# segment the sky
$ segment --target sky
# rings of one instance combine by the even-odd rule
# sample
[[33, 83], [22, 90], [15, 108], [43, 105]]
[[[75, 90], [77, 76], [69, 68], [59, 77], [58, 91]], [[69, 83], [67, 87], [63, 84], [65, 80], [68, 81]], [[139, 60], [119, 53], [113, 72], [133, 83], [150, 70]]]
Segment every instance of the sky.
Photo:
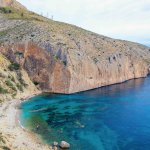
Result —
[[150, 0], [43, 0], [17, 0], [24, 5], [30, 10], [47, 17], [52, 18], [52, 15], [54, 20], [76, 25], [83, 28], [97, 33], [103, 35], [118, 39], [128, 40], [141, 43], [150, 46]]

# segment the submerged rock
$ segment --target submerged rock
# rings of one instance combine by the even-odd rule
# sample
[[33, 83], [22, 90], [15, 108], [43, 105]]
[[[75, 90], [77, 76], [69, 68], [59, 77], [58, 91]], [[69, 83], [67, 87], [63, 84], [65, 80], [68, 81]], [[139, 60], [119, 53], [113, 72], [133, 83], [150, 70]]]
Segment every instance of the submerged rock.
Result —
[[70, 148], [70, 144], [65, 141], [61, 141], [60, 146], [62, 149], [66, 149]]

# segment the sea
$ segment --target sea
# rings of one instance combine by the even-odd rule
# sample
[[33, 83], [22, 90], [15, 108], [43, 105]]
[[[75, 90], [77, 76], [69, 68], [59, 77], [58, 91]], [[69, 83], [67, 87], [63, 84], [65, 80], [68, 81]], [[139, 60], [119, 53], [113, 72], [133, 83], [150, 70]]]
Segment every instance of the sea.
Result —
[[53, 144], [54, 141], [58, 142], [63, 141], [69, 142], [71, 146], [69, 150], [150, 150], [150, 77], [146, 77], [148, 78], [143, 78], [131, 80], [123, 83], [104, 87], [88, 91], [69, 95], [57, 94], [44, 94], [36, 96], [22, 103], [20, 107], [21, 111], [20, 119], [21, 123], [24, 127], [37, 135], [42, 140], [43, 144]]

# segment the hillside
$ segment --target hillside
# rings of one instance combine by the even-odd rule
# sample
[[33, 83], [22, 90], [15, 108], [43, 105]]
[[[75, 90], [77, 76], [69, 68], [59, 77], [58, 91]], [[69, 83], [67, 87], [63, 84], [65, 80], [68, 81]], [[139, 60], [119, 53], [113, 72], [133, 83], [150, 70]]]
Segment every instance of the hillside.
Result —
[[28, 97], [42, 92], [70, 94], [73, 93], [92, 89], [112, 84], [119, 83], [135, 78], [146, 77], [150, 72], [150, 48], [140, 44], [121, 40], [114, 39], [85, 30], [76, 26], [48, 19], [30, 11], [15, 0], [0, 0], [0, 121], [1, 119], [0, 128], [0, 149], [23, 150], [52, 150], [51, 145], [44, 145], [40, 143], [39, 139], [34, 135], [21, 128], [19, 120], [19, 111], [18, 107], [22, 100]]
[[[140, 44], [131, 42], [114, 39], [100, 35], [91, 32], [75, 26], [51, 20], [24, 9], [20, 9], [24, 6], [15, 7], [12, 5], [8, 5], [5, 7], [0, 7], [0, 52], [13, 63], [19, 64], [27, 73], [29, 77], [36, 87], [45, 92], [63, 93], [68, 94], [92, 89], [116, 83], [124, 82], [124, 81], [135, 78], [145, 77], [149, 74], [150, 58], [150, 48]], [[18, 2], [14, 1], [12, 2], [16, 3]]]
[[0, 104], [5, 100], [11, 100], [13, 98], [17, 98], [19, 99], [25, 96], [29, 95], [29, 96], [33, 94], [38, 92], [37, 88], [35, 86], [31, 81], [26, 72], [22, 69], [20, 69], [18, 65], [7, 60], [4, 56], [0, 54]]

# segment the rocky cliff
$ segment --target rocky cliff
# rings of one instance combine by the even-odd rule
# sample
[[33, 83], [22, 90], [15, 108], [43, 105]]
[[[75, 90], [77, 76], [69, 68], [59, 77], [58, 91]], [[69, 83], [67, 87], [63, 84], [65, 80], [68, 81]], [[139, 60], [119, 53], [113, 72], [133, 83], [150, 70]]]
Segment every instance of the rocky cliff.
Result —
[[140, 44], [127, 41], [118, 40], [107, 37], [90, 32], [75, 26], [51, 20], [24, 9], [17, 9], [11, 5], [7, 5], [7, 7], [0, 7], [0, 52], [13, 63], [19, 64], [22, 69], [24, 69], [34, 85], [43, 92], [65, 93], [67, 94], [96, 88], [116, 83], [120, 83], [130, 79], [136, 78], [145, 77], [149, 74], [150, 60], [150, 48]]

